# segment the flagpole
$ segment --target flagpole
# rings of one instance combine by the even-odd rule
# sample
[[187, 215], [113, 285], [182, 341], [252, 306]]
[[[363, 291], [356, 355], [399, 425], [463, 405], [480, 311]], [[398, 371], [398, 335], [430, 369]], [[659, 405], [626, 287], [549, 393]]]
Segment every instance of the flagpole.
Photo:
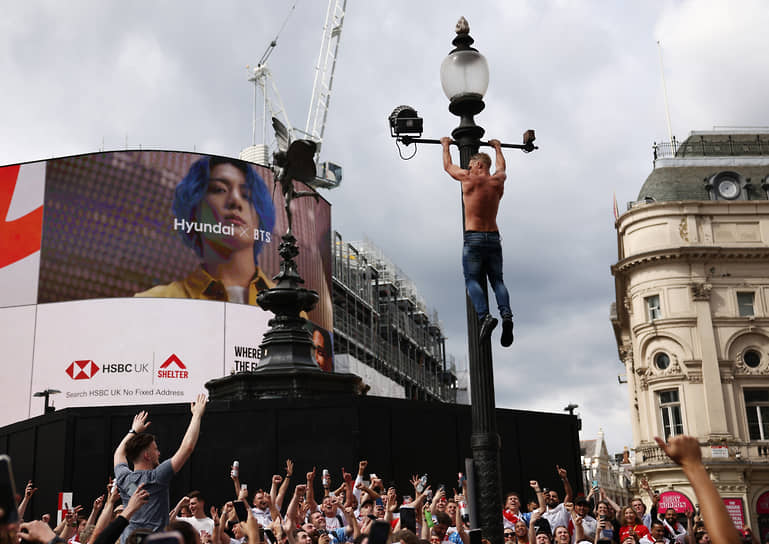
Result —
[[[663, 87], [663, 92], [667, 125], [668, 134], [669, 138], [669, 143], [670, 141], [672, 146], [674, 143], [672, 132], [667, 93], [666, 89], [666, 85], [664, 73], [664, 69], [661, 46], [659, 39], [657, 42], [659, 55], [661, 75]], [[673, 154], [675, 154], [675, 149], [673, 149]]]

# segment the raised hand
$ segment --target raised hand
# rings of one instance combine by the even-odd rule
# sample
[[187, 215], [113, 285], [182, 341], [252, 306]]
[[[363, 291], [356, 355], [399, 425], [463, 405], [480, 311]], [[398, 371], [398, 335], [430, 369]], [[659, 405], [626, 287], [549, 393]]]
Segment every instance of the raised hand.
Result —
[[132, 424], [131, 429], [137, 433], [143, 432], [150, 426], [151, 422], [147, 420], [148, 416], [148, 412], [142, 411], [135, 415]]
[[207, 399], [205, 394], [198, 394], [196, 401], [192, 402], [190, 408], [194, 417], [196, 415], [202, 417], [206, 407]]
[[294, 468], [294, 464], [292, 460], [287, 458], [286, 463], [286, 469], [285, 467], [287, 477], [292, 477]]
[[388, 511], [393, 512], [398, 508], [397, 495], [395, 488], [390, 487], [387, 492], [386, 501]]
[[55, 539], [57, 536], [50, 527], [46, 521], [37, 520], [32, 522], [22, 523], [20, 526], [21, 531], [18, 532], [18, 535], [22, 541], [37, 543], [49, 542]]
[[702, 460], [700, 447], [697, 439], [693, 437], [680, 435], [671, 437], [666, 444], [660, 437], [654, 437], [658, 444], [673, 461], [685, 468], [694, 464], [701, 463]]
[[30, 499], [37, 490], [37, 488], [33, 486], [33, 484], [32, 480], [29, 480], [25, 488], [25, 498]]
[[144, 484], [140, 484], [135, 491], [124, 508], [123, 515], [128, 519], [142, 506], [147, 503], [149, 496], [149, 492], [144, 489]]

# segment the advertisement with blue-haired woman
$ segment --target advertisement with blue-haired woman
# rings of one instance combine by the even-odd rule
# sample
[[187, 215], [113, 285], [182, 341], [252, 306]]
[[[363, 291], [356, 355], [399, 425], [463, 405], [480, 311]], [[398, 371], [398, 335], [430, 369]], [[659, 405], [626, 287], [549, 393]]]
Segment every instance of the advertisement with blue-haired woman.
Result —
[[256, 293], [272, 286], [272, 282], [259, 267], [258, 258], [265, 244], [271, 244], [275, 218], [275, 209], [265, 182], [252, 167], [242, 161], [217, 157], [203, 157], [195, 162], [175, 189], [172, 209], [175, 215], [174, 228], [185, 244], [193, 250], [200, 260], [200, 266], [185, 278], [137, 293], [138, 297], [190, 298], [256, 304]]

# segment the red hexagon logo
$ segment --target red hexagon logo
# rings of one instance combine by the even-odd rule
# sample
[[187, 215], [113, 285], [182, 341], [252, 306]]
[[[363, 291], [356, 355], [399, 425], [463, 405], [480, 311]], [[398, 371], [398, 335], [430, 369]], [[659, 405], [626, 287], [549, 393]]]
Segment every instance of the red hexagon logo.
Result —
[[91, 360], [76, 360], [67, 367], [66, 372], [73, 380], [91, 379], [99, 370], [99, 366]]

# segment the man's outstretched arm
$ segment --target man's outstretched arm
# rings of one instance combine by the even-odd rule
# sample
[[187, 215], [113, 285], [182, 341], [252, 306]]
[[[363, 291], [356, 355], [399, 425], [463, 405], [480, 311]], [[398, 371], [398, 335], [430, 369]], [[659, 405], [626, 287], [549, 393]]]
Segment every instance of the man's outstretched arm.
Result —
[[495, 172], [492, 176], [496, 179], [503, 182], [506, 180], [506, 163], [502, 151], [501, 147], [501, 143], [498, 139], [493, 139], [488, 142], [496, 151], [495, 166]]
[[696, 438], [690, 436], [679, 435], [670, 438], [666, 444], [660, 437], [654, 437], [660, 447], [672, 460], [680, 466], [689, 481], [698, 500], [707, 531], [712, 541], [727, 544], [738, 544], [740, 540], [737, 531], [715, 486], [711, 480], [702, 460], [700, 447]]
[[195, 402], [191, 403], [191, 409], [192, 417], [182, 441], [181, 445], [171, 459], [171, 463], [174, 473], [178, 473], [191, 455], [194, 449], [198, 439], [202, 417], [205, 410], [206, 402], [206, 396], [203, 394], [199, 394]]
[[448, 137], [444, 137], [440, 140], [443, 147], [443, 162], [444, 170], [456, 180], [461, 181], [465, 178], [467, 172], [459, 166], [453, 164], [449, 147], [452, 140]]
[[140, 411], [134, 418], [131, 427], [119, 444], [115, 451], [113, 459], [113, 468], [119, 464], [127, 462], [125, 451], [125, 446], [128, 440], [136, 433], [144, 432], [149, 426], [151, 422], [147, 421], [148, 412], [144, 411]]

